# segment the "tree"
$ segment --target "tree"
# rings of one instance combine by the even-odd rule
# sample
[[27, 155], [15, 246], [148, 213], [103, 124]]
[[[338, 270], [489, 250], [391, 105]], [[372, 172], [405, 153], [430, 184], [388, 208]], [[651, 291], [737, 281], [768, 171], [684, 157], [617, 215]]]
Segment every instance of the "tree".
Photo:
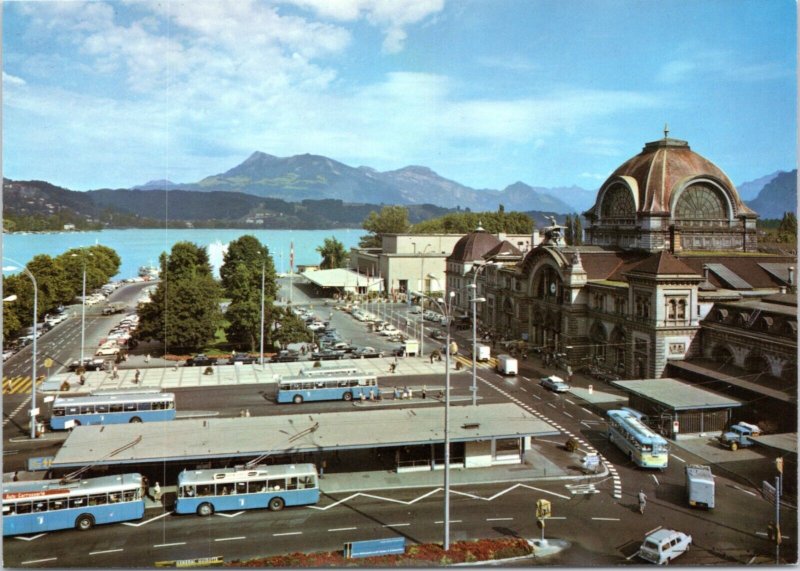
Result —
[[321, 269], [332, 269], [345, 267], [347, 263], [348, 254], [342, 242], [338, 241], [334, 236], [330, 238], [325, 238], [323, 245], [317, 247], [316, 250], [322, 257], [322, 261], [320, 265]]
[[576, 214], [573, 221], [573, 245], [578, 246], [583, 245], [583, 231], [580, 216]]
[[465, 211], [449, 213], [441, 217], [427, 220], [414, 225], [411, 229], [412, 233], [417, 234], [440, 233], [452, 233], [463, 234], [474, 232], [480, 224], [487, 232], [496, 234], [502, 232], [510, 234], [531, 234], [534, 228], [534, 221], [527, 215], [520, 212], [470, 212]]
[[792, 212], [785, 212], [777, 230], [777, 241], [783, 243], [796, 243], [797, 239], [797, 222], [795, 214]]
[[564, 238], [566, 245], [573, 245], [574, 237], [574, 230], [573, 223], [571, 215], [567, 214], [565, 220], [564, 224], [565, 228]]
[[213, 278], [206, 249], [190, 242], [179, 242], [174, 245], [170, 254], [161, 253], [161, 279], [149, 303], [142, 305], [139, 311], [140, 319], [136, 337], [141, 340], [157, 340], [163, 343], [166, 349], [200, 349], [213, 338], [221, 320], [219, 301], [221, 291], [218, 283]]
[[409, 231], [410, 227], [408, 219], [408, 210], [406, 207], [394, 205], [395, 206], [383, 206], [379, 214], [372, 210], [362, 223], [362, 227], [370, 233], [360, 239], [359, 246], [363, 248], [377, 247], [381, 247], [381, 239], [384, 234], [390, 234], [405, 233]]

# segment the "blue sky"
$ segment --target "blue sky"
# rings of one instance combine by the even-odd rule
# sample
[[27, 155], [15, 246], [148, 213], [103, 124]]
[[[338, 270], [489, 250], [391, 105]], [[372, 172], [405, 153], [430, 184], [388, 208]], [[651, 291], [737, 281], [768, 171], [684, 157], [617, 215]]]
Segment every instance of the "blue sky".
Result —
[[279, 156], [307, 153], [325, 155], [350, 165], [389, 170], [412, 164], [428, 166], [441, 175], [472, 187], [499, 189], [520, 180], [532, 185], [597, 187], [619, 164], [640, 151], [644, 143], [662, 137], [665, 122], [673, 137], [688, 140], [693, 149], [717, 164], [738, 184], [780, 170], [796, 168], [796, 3], [788, 0], [663, 0], [659, 2], [611, 0], [248, 0], [180, 2], [124, 1], [5, 1], [3, 6], [3, 175], [13, 179], [38, 179], [76, 190], [128, 187], [154, 179], [193, 182], [236, 166], [256, 150]]

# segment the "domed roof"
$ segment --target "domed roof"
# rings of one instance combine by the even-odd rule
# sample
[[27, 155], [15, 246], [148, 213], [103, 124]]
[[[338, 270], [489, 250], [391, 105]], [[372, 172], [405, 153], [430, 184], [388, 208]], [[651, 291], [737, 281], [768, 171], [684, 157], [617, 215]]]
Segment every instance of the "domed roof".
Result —
[[455, 245], [452, 252], [448, 258], [448, 261], [465, 262], [473, 262], [477, 260], [481, 260], [485, 254], [501, 243], [498, 237], [483, 230], [480, 226], [476, 231], [467, 234], [458, 240]]
[[598, 193], [596, 204], [592, 210], [595, 215], [601, 215], [600, 206], [606, 191], [621, 184], [630, 188], [634, 202], [631, 206], [639, 213], [662, 214], [670, 214], [674, 195], [695, 182], [710, 184], [726, 195], [732, 211], [732, 216], [751, 215], [755, 214], [742, 202], [734, 185], [725, 173], [709, 160], [691, 150], [687, 141], [665, 137], [663, 139], [645, 144], [642, 152], [620, 165], [604, 183]]

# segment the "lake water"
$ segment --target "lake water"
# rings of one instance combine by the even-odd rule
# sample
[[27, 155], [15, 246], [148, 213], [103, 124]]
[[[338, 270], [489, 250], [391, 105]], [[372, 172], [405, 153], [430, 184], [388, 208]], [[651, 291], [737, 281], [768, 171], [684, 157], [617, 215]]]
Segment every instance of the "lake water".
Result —
[[[294, 265], [316, 265], [322, 260], [316, 248], [322, 245], [325, 238], [334, 237], [344, 244], [346, 251], [358, 244], [359, 240], [366, 232], [360, 229], [308, 230], [230, 229], [131, 229], [127, 230], [108, 230], [89, 232], [70, 232], [31, 234], [3, 234], [3, 256], [24, 265], [37, 254], [56, 256], [71, 248], [100, 244], [114, 249], [121, 256], [122, 264], [117, 279], [137, 276], [139, 266], [151, 264], [158, 266], [158, 258], [163, 251], [169, 252], [176, 242], [188, 241], [207, 247], [211, 262], [217, 275], [228, 243], [243, 235], [252, 234], [267, 246], [273, 257], [276, 271], [289, 271], [290, 243], [294, 243]], [[11, 264], [6, 258], [2, 264], [6, 266]]]

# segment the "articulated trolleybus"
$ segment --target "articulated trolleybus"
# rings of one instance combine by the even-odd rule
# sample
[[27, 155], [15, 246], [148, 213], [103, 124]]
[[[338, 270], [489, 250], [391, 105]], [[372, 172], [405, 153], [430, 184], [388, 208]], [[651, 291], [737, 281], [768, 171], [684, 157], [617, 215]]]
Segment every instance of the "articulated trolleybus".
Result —
[[181, 472], [179, 476], [175, 512], [179, 514], [195, 513], [201, 516], [208, 516], [217, 511], [229, 511], [262, 508], [268, 508], [273, 511], [280, 511], [286, 506], [317, 504], [320, 495], [316, 467], [312, 464], [297, 464], [295, 465], [278, 465], [196, 470]]
[[645, 468], [651, 468], [666, 469], [668, 465], [668, 444], [666, 440], [643, 423], [637, 415], [628, 410], [609, 410], [608, 415], [608, 439], [619, 447], [634, 462], [639, 466]]
[[174, 420], [176, 414], [174, 393], [163, 393], [157, 390], [117, 391], [96, 392], [87, 396], [71, 397], [56, 397], [52, 404], [50, 424], [52, 430], [65, 430], [69, 421], [73, 421], [72, 426], [103, 424], [130, 423]]
[[304, 376], [281, 379], [278, 383], [276, 399], [277, 403], [289, 403], [300, 404], [307, 401], [341, 400], [348, 401], [361, 398], [368, 399], [378, 398], [380, 394], [376, 375], [360, 375], [346, 374], [315, 377]]
[[3, 522], [3, 536], [30, 534], [73, 528], [83, 531], [91, 529], [95, 525], [141, 519], [145, 513], [142, 475], [134, 473], [64, 482], [57, 480], [46, 480], [4, 483], [2, 498]]

